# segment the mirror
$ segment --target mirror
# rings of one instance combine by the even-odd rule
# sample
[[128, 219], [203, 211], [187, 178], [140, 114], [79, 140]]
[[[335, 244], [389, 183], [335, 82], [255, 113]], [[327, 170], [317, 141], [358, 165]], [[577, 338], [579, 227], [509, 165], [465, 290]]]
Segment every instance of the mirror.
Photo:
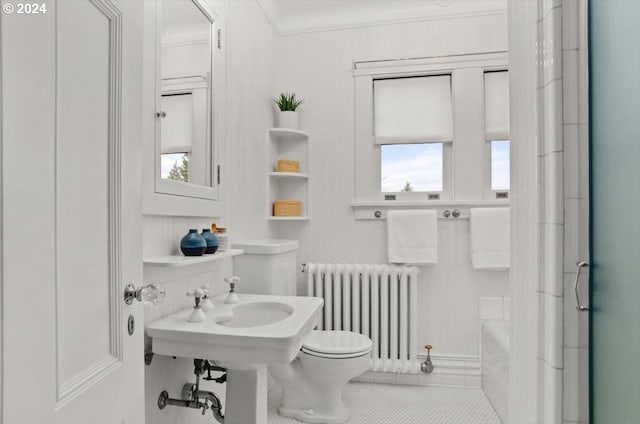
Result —
[[215, 136], [215, 124], [213, 120], [213, 90], [214, 82], [213, 51], [214, 19], [207, 10], [205, 3], [198, 0], [163, 0], [158, 3], [157, 29], [156, 90], [156, 192], [168, 194], [211, 199], [216, 199], [216, 182], [213, 176], [216, 161]]

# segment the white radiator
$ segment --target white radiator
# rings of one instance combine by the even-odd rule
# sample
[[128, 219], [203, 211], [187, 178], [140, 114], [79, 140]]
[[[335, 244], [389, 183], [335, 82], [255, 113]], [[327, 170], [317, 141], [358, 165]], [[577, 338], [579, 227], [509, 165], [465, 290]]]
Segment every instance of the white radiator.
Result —
[[306, 270], [308, 274], [308, 296], [320, 297], [324, 298], [324, 311], [318, 328], [328, 330], [342, 330], [358, 332], [372, 338], [373, 344], [371, 370], [385, 372], [418, 373], [419, 369], [417, 341], [417, 285], [418, 269], [413, 266], [343, 264], [308, 264]]

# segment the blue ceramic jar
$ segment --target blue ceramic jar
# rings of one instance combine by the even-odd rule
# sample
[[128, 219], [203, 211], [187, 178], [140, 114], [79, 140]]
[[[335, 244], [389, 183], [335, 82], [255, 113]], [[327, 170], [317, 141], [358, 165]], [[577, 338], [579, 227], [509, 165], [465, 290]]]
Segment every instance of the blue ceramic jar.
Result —
[[218, 248], [219, 244], [218, 239], [215, 234], [210, 231], [210, 229], [203, 229], [200, 235], [204, 238], [206, 243], [206, 247], [205, 254], [212, 254], [216, 252]]
[[189, 229], [189, 232], [181, 239], [180, 246], [182, 253], [186, 256], [202, 256], [206, 250], [207, 244], [204, 238], [199, 234], [198, 235], [197, 229]]

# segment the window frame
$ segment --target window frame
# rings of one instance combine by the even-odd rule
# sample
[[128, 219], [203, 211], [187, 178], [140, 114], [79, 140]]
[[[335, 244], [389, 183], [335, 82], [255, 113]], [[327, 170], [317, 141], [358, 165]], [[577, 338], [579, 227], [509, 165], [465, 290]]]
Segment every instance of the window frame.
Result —
[[[484, 192], [484, 198], [488, 200], [506, 200], [503, 198], [498, 198], [498, 193], [507, 193], [507, 200], [510, 199], [511, 183], [509, 190], [493, 190], [492, 185], [492, 141], [502, 141], [507, 140], [509, 143], [509, 150], [511, 153], [511, 145], [510, 132], [506, 133], [493, 133], [486, 130], [486, 108], [483, 106], [484, 136], [485, 146], [484, 150], [485, 176], [486, 182]], [[508, 68], [504, 66], [505, 67], [489, 68], [483, 70], [483, 89], [482, 87], [483, 105], [486, 89], [484, 75], [489, 72], [509, 72]]]
[[[456, 161], [455, 146], [460, 122], [457, 123], [456, 84], [454, 80], [457, 71], [480, 67], [483, 77], [485, 71], [508, 70], [508, 52], [493, 52], [489, 53], [413, 59], [368, 61], [354, 62], [355, 138], [355, 193], [354, 204], [360, 204], [385, 202], [385, 194], [394, 194], [396, 201], [407, 201], [427, 204], [440, 201], [470, 200], [466, 192], [460, 193], [460, 200], [456, 196], [455, 168], [462, 168]], [[453, 141], [419, 140], [412, 141], [404, 137], [391, 138], [387, 136], [377, 140], [374, 133], [374, 119], [373, 82], [377, 79], [399, 78], [444, 75], [451, 74], [453, 118]], [[386, 193], [381, 191], [381, 144], [403, 144], [409, 142], [421, 143], [432, 142], [443, 143], [443, 192], [406, 192]], [[477, 193], [476, 200], [482, 200], [487, 186], [490, 190], [490, 165], [488, 175], [483, 175], [482, 187]], [[482, 151], [483, 163], [490, 162], [490, 142], [478, 148]], [[440, 194], [439, 199], [429, 199], [429, 194]], [[484, 84], [481, 84], [482, 99], [484, 102]], [[481, 115], [484, 129], [484, 105]], [[479, 135], [478, 143], [484, 138], [484, 133]], [[393, 200], [387, 200], [391, 206]]]

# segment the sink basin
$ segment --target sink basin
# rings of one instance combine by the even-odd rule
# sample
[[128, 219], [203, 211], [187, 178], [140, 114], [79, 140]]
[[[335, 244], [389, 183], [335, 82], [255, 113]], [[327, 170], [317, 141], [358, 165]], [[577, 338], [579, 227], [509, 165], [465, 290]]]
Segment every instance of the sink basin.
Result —
[[147, 325], [147, 333], [152, 339], [152, 351], [157, 354], [190, 358], [204, 358], [226, 363], [245, 364], [284, 364], [293, 360], [301, 347], [304, 336], [315, 327], [319, 320], [323, 302], [322, 298], [290, 296], [256, 295], [239, 294], [240, 303], [229, 305], [224, 303], [225, 295], [212, 298], [215, 308], [204, 322], [188, 322], [192, 307]]
[[293, 313], [293, 308], [286, 303], [278, 302], [251, 302], [247, 303], [240, 303], [231, 308], [232, 317], [224, 317], [215, 323], [222, 326], [238, 328], [245, 327], [253, 327], [269, 325], [287, 318]]

